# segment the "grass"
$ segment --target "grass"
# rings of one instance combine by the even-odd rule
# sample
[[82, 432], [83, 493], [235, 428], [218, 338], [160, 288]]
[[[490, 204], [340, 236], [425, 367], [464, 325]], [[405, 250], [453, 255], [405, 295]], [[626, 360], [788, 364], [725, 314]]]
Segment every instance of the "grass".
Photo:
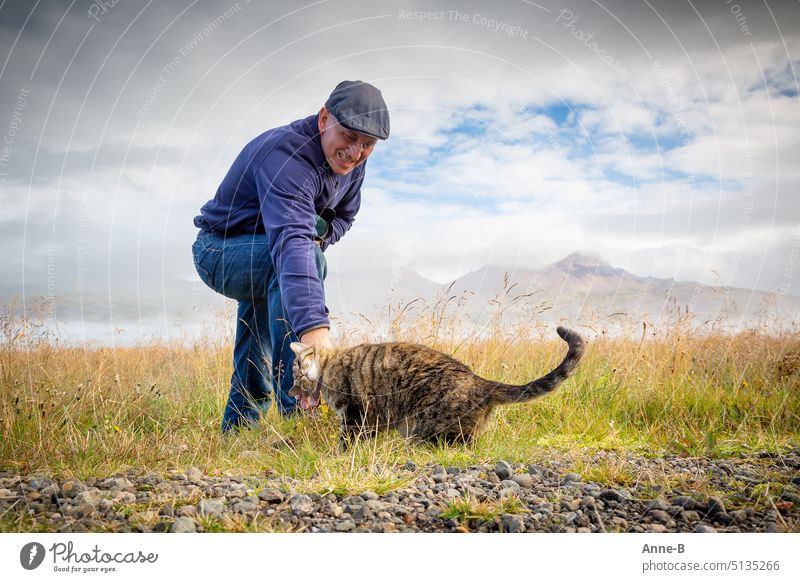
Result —
[[478, 501], [468, 496], [463, 496], [450, 501], [443, 509], [440, 515], [443, 520], [452, 519], [469, 528], [474, 528], [485, 522], [507, 514], [529, 513], [524, 503], [513, 495], [507, 495], [498, 500], [486, 501]]
[[[62, 346], [30, 317], [7, 310], [0, 315], [0, 469], [83, 479], [133, 470], [163, 473], [197, 467], [209, 475], [281, 476], [298, 480], [297, 488], [311, 492], [345, 494], [369, 489], [380, 493], [407, 486], [413, 475], [401, 469], [407, 460], [459, 467], [502, 459], [512, 462], [541, 462], [557, 456], [570, 458], [585, 478], [625, 486], [643, 479], [622, 461], [591, 461], [591, 453], [602, 450], [644, 455], [723, 456], [750, 451], [779, 451], [800, 445], [800, 334], [752, 330], [734, 334], [702, 333], [680, 321], [664, 328], [638, 324], [642, 332], [630, 339], [610, 336], [597, 326], [579, 328], [589, 341], [588, 351], [576, 374], [554, 393], [538, 401], [498, 408], [486, 431], [468, 446], [410, 445], [393, 433], [358, 443], [347, 452], [339, 451], [336, 415], [324, 407], [316, 418], [283, 419], [272, 409], [256, 428], [228, 438], [218, 433], [231, 371], [231, 345], [212, 342], [170, 345], [155, 343], [133, 347]], [[552, 330], [528, 323], [488, 326], [466, 334], [446, 305], [422, 310], [411, 320], [407, 310], [396, 310], [390, 338], [425, 343], [457, 357], [485, 377], [512, 383], [526, 382], [553, 368], [563, 356], [565, 347]], [[355, 332], [344, 334], [343, 343], [354, 343], [362, 339]]]

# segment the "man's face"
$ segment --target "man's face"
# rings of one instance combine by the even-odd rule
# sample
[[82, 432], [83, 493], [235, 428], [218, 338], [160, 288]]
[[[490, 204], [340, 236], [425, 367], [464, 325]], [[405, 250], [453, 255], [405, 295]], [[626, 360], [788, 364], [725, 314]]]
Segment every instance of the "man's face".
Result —
[[319, 127], [323, 152], [330, 167], [336, 174], [345, 175], [364, 162], [372, 152], [377, 141], [376, 138], [350, 130], [340, 125], [333, 115], [329, 113], [324, 106], [319, 112]]

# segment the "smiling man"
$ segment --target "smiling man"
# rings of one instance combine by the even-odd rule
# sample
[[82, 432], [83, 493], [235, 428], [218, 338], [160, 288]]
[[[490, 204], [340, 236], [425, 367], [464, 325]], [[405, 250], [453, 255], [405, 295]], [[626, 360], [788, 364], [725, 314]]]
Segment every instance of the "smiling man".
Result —
[[200, 230], [193, 246], [194, 261], [200, 278], [212, 289], [239, 302], [230, 391], [222, 423], [223, 433], [257, 420], [260, 412], [266, 412], [274, 392], [279, 411], [284, 415], [295, 411], [296, 401], [288, 395], [293, 383], [292, 366], [294, 355], [289, 346], [294, 341], [331, 347], [323, 284], [327, 269], [323, 252], [349, 230], [359, 209], [367, 159], [378, 141], [389, 137], [389, 114], [379, 89], [360, 81], [344, 81], [338, 85], [317, 114], [265, 132], [246, 145], [233, 164], [212, 199], [204, 205], [194, 222]]

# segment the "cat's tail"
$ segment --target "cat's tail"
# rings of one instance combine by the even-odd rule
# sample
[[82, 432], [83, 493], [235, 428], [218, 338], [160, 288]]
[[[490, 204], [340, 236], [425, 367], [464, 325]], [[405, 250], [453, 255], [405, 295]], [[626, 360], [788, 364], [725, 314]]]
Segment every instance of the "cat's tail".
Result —
[[503, 404], [526, 401], [551, 392], [569, 376], [577, 366], [583, 355], [585, 346], [584, 341], [578, 333], [563, 327], [557, 327], [557, 333], [568, 345], [568, 351], [564, 359], [559, 366], [544, 376], [527, 384], [521, 385], [511, 385], [487, 381], [495, 403]]

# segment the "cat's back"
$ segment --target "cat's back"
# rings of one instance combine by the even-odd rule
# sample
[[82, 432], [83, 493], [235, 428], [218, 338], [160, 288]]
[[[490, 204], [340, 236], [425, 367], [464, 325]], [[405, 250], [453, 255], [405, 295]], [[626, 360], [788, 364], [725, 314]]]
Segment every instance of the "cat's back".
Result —
[[468, 367], [454, 358], [437, 350], [424, 345], [404, 342], [385, 342], [381, 343], [362, 344], [342, 351], [342, 357], [347, 360], [350, 366], [365, 371], [381, 371], [385, 373], [393, 372], [405, 374], [413, 374], [428, 373], [437, 371], [442, 372], [471, 372]]

